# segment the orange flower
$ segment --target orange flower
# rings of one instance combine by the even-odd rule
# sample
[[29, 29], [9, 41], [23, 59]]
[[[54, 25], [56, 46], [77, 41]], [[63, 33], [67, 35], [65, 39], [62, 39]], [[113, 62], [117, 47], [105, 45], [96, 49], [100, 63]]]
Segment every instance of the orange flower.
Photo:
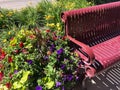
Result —
[[47, 51], [47, 55], [51, 55], [51, 51]]

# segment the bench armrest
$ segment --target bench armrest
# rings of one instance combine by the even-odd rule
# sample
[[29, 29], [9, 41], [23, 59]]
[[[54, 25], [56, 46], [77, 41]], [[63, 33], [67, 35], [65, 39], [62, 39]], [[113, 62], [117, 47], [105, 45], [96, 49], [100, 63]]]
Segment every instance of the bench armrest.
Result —
[[73, 38], [69, 36], [67, 36], [69, 40], [76, 44], [76, 45], [80, 47], [76, 48], [76, 52], [80, 55], [82, 54], [83, 56], [87, 58], [88, 59], [83, 60], [88, 64], [92, 64], [91, 63], [94, 59], [95, 57], [91, 48], [85, 44], [81, 42], [80, 42], [77, 40], [76, 40]]

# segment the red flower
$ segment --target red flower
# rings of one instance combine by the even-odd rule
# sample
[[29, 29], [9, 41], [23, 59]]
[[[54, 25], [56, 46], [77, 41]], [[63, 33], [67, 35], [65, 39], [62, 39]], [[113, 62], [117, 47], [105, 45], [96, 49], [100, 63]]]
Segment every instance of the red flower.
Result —
[[30, 35], [29, 37], [30, 39], [34, 39], [35, 37], [35, 35]]
[[3, 60], [4, 59], [6, 55], [5, 53], [1, 48], [0, 51], [0, 60]]
[[19, 46], [22, 48], [23, 46], [24, 48], [24, 46], [23, 42], [20, 42]]
[[4, 67], [2, 63], [0, 63], [0, 69], [2, 69]]
[[1, 71], [0, 74], [0, 81], [2, 81], [4, 75]]
[[13, 52], [14, 54], [18, 54], [19, 52], [19, 50], [14, 50]]
[[29, 53], [27, 49], [22, 49], [22, 53], [27, 54]]
[[49, 31], [51, 30], [46, 30], [47, 33], [51, 32]]
[[14, 38], [15, 37], [11, 37], [10, 40], [13, 40]]
[[57, 40], [57, 36], [56, 38], [54, 35], [53, 40]]
[[11, 83], [7, 82], [9, 83], [6, 83], [6, 86], [9, 90], [11, 87]]
[[11, 56], [8, 56], [8, 61], [10, 64], [13, 60]]
[[61, 38], [63, 39], [61, 40], [66, 40], [67, 36], [65, 36]]

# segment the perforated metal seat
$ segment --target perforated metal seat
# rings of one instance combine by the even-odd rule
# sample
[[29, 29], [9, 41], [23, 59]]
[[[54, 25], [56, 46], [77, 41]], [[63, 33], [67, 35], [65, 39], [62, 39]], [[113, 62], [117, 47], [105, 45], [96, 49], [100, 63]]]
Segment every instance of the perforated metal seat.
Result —
[[66, 11], [61, 14], [61, 18], [64, 23], [65, 27], [66, 35], [71, 42], [73, 42], [71, 45], [77, 50], [75, 50], [80, 56], [83, 60], [84, 64], [85, 62], [86, 73], [89, 77], [94, 76], [94, 74], [100, 71], [101, 70], [103, 70], [117, 62], [120, 61], [120, 11], [120, 1], [118, 2], [111, 3], [100, 5], [98, 5], [90, 7], [79, 9], [68, 11]]
[[92, 47], [91, 47], [95, 56], [95, 59], [99, 61], [102, 65], [104, 68], [105, 68], [112, 65], [113, 64], [117, 61], [120, 60], [120, 36], [116, 36], [118, 37], [113, 38], [102, 43], [96, 45]]

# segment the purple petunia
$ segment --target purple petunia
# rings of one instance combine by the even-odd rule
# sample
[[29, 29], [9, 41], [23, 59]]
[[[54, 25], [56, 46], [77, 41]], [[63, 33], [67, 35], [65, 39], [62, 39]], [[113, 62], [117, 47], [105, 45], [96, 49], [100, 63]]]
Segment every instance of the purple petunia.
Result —
[[63, 64], [61, 65], [61, 69], [63, 69], [67, 66], [64, 64]]
[[59, 48], [61, 49], [57, 50], [57, 54], [59, 55], [63, 53], [64, 52], [63, 48]]
[[73, 75], [72, 74], [68, 74], [70, 75], [67, 75], [67, 80], [70, 81], [73, 79]]
[[79, 80], [79, 77], [77, 75], [76, 80]]
[[63, 85], [62, 90], [65, 90], [64, 86]]
[[36, 86], [35, 90], [42, 90], [42, 86]]
[[61, 86], [61, 82], [56, 82], [56, 87], [57, 87]]
[[48, 56], [44, 56], [44, 60], [48, 60], [50, 58]]
[[53, 52], [54, 52], [55, 48], [55, 45], [53, 43], [50, 48], [50, 51]]
[[14, 70], [14, 74], [17, 74], [18, 72], [18, 70]]
[[28, 64], [32, 64], [34, 62], [31, 60], [27, 60], [26, 61]]

